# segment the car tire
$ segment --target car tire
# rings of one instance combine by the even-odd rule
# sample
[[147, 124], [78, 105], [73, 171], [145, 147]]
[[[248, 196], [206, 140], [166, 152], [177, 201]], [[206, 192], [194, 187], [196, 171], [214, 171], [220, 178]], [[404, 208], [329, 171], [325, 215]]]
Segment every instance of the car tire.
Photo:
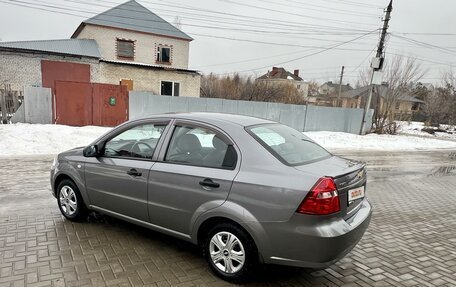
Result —
[[[208, 232], [202, 247], [204, 256], [213, 272], [219, 277], [227, 281], [235, 283], [240, 283], [245, 282], [256, 268], [258, 264], [258, 253], [255, 244], [249, 234], [237, 225], [229, 223], [222, 223], [211, 228]], [[227, 246], [229, 241], [231, 244]]]
[[87, 214], [87, 209], [83, 201], [82, 197], [78, 188], [74, 182], [68, 179], [63, 179], [59, 184], [57, 188], [57, 200], [58, 206], [61, 212], [64, 217], [71, 221], [81, 221], [86, 218]]

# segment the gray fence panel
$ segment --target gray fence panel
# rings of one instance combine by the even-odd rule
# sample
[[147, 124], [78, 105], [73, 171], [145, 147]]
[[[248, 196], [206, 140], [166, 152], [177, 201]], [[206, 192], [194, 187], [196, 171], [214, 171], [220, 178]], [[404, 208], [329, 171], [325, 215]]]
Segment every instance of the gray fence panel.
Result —
[[252, 116], [260, 118], [267, 119], [268, 113], [268, 103], [264, 102], [255, 102], [253, 115]]
[[340, 118], [343, 118], [343, 111], [330, 108], [326, 107], [312, 106], [308, 106], [306, 112], [306, 118], [305, 127], [304, 131], [321, 131], [325, 130], [338, 131], [342, 131], [344, 127], [340, 127], [345, 123], [341, 123]]
[[[280, 122], [301, 131], [331, 131], [346, 132], [358, 134], [361, 126], [361, 121], [363, 113], [363, 109], [334, 108], [330, 107], [295, 105], [291, 105], [276, 103], [242, 101], [206, 98], [176, 97], [157, 96], [150, 93], [138, 92], [130, 92], [130, 119], [159, 113], [176, 112], [197, 112], [201, 111], [229, 113], [252, 116]], [[371, 110], [368, 115], [367, 126], [369, 128], [371, 124], [373, 111]]]
[[[177, 112], [188, 112], [188, 98], [186, 97], [176, 97], [171, 100], [170, 101], [170, 111]], [[170, 98], [172, 98], [171, 96]]]
[[251, 116], [254, 115], [255, 105], [257, 104], [256, 102], [246, 101], [238, 101], [238, 114], [241, 115]]
[[305, 120], [306, 114], [306, 106], [302, 105], [284, 105], [281, 107], [280, 114], [280, 123], [282, 123], [289, 126], [294, 128], [300, 131], [304, 131]]
[[38, 124], [52, 124], [52, 98], [51, 89], [47, 88], [35, 87], [24, 87], [24, 104], [25, 120], [27, 123]]
[[194, 98], [188, 100], [188, 112], [203, 112], [207, 111], [207, 99], [205, 98]]
[[218, 99], [208, 98], [206, 99], [207, 103], [207, 106], [206, 111], [209, 112], [222, 112], [223, 110], [223, 101], [222, 99]]
[[237, 114], [238, 110], [238, 105], [237, 101], [231, 100], [222, 100], [222, 112], [225, 113], [233, 114]]
[[17, 110], [11, 118], [12, 119], [10, 119], [12, 123], [24, 123], [25, 121], [25, 113], [24, 104], [21, 104]]
[[268, 120], [277, 121], [277, 122], [280, 121], [280, 113], [281, 109], [284, 104], [278, 103], [267, 103], [267, 118]]

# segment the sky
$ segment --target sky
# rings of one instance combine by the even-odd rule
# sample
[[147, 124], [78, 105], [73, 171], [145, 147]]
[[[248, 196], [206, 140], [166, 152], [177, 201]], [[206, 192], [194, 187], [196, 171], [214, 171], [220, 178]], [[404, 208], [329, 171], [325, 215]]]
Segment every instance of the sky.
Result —
[[[194, 38], [190, 46], [189, 69], [198, 70], [205, 74], [212, 73], [223, 75], [239, 71], [242, 75], [256, 77], [265, 73], [274, 66], [283, 67], [291, 71], [299, 69], [301, 78], [309, 81], [313, 80], [322, 83], [326, 81], [339, 81], [341, 66], [345, 66], [344, 83], [356, 84], [360, 71], [365, 71], [375, 53], [384, 11], [390, 0], [283, 0], [279, 1], [269, 0], [136, 0], [141, 4], [171, 23], [179, 23], [182, 30]], [[443, 74], [456, 66], [456, 0], [395, 0], [386, 43], [386, 60], [398, 55], [416, 58], [425, 74], [421, 82], [439, 84]], [[120, 0], [0, 0], [0, 41], [16, 41], [69, 38], [82, 21], [126, 1]]]

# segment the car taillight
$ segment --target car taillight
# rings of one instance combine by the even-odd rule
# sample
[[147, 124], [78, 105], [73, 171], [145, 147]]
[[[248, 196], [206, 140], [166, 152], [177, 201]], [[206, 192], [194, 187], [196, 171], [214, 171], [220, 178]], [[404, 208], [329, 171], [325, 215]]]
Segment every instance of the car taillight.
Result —
[[298, 213], [306, 214], [319, 215], [326, 215], [334, 213], [340, 211], [340, 206], [338, 194], [336, 185], [333, 179], [328, 177], [324, 177], [319, 179], [315, 185], [307, 195], [300, 205], [297, 210]]

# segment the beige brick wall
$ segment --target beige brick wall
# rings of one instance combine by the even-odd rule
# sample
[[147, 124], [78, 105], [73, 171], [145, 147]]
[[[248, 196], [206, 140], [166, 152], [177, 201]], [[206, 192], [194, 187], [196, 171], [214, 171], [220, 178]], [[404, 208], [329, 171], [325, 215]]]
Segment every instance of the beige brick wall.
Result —
[[172, 65], [165, 65], [176, 68], [188, 69], [189, 49], [189, 41], [153, 35], [144, 33], [92, 25], [86, 25], [77, 37], [80, 39], [94, 39], [98, 44], [103, 58], [107, 60], [114, 60], [118, 61], [116, 50], [116, 42], [117, 38], [131, 40], [135, 41], [135, 55], [134, 62], [156, 65], [156, 51], [159, 44], [171, 46], [172, 47], [171, 56]]
[[180, 82], [180, 96], [193, 97], [200, 97], [200, 87], [201, 75], [194, 73], [160, 70], [153, 69], [145, 67], [141, 67], [118, 64], [115, 64], [100, 62], [100, 78], [102, 83], [119, 84], [121, 79], [128, 79], [133, 80], [133, 91], [146, 91], [151, 92], [157, 95], [160, 95], [161, 81], [165, 81]]
[[99, 82], [99, 67], [98, 60], [87, 58], [67, 57], [42, 54], [35, 54], [2, 51], [0, 51], [0, 84], [6, 83], [11, 85], [12, 90], [22, 90], [24, 86], [42, 86], [41, 64], [41, 60], [63, 61], [68, 62], [72, 62], [90, 65], [91, 77], [92, 82]]

